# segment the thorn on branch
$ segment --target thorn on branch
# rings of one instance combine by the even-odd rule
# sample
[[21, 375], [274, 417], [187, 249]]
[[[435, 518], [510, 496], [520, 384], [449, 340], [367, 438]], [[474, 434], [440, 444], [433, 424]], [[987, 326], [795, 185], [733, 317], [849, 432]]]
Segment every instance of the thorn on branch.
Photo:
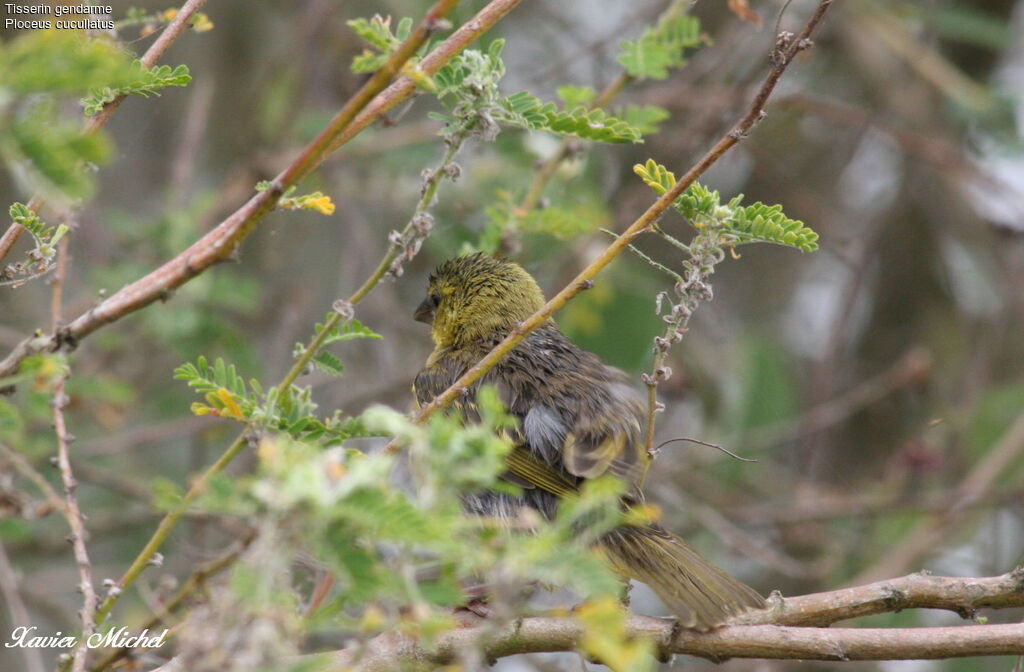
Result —
[[343, 299], [339, 299], [332, 303], [332, 310], [338, 314], [347, 322], [352, 320], [354, 316], [354, 308], [353, 304]]
[[438, 32], [442, 32], [451, 29], [453, 25], [451, 21], [445, 18], [439, 18], [432, 18], [426, 23], [425, 27], [428, 34], [432, 35]]
[[784, 64], [786, 61], [786, 52], [791, 46], [794, 34], [788, 31], [780, 31], [777, 36], [774, 47], [770, 57], [772, 63], [777, 66]]

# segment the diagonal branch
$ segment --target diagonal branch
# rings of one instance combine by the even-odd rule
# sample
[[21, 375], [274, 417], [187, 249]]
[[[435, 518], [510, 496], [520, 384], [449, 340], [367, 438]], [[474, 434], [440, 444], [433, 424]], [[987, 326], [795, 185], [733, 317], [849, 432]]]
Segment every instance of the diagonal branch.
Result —
[[[139, 60], [149, 69], [154, 66], [173, 43], [187, 27], [193, 15], [205, 4], [206, 0], [187, 0], [155, 41]], [[104, 106], [102, 110], [87, 122], [85, 128], [86, 135], [95, 132], [104, 126], [122, 102], [127, 98], [127, 94], [122, 94]], [[5, 258], [17, 241], [24, 229], [21, 225], [14, 222], [0, 238], [0, 262]], [[33, 212], [38, 213], [44, 202], [41, 196], [35, 194], [26, 206]]]
[[[167, 300], [173, 291], [217, 263], [230, 259], [240, 244], [275, 205], [283, 192], [306, 176], [322, 163], [329, 153], [349, 140], [382, 114], [414, 94], [416, 85], [410, 77], [402, 77], [389, 87], [389, 82], [438, 27], [442, 19], [459, 0], [438, 0], [407, 40], [346, 104], [321, 133], [273, 180], [271, 188], [258, 193], [226, 219], [180, 254], [144, 277], [126, 286], [58, 331], [50, 334], [25, 338], [0, 364], [0, 377], [12, 374], [24, 358], [37, 352], [58, 350], [62, 347], [72, 347], [83, 338], [98, 329], [159, 300]], [[450, 36], [416, 66], [422, 73], [433, 74], [523, 0], [493, 0], [472, 19]]]
[[[812, 46], [810, 36], [821, 21], [833, 0], [821, 0], [813, 14], [797, 35], [786, 32], [778, 34], [771, 56], [773, 66], [743, 117], [686, 173], [619, 236], [567, 286], [550, 299], [543, 307], [520, 324], [481, 360], [469, 369], [445, 391], [421, 409], [413, 420], [420, 424], [435, 412], [451, 403], [495, 365], [534, 330], [549, 319], [579, 293], [591, 286], [595, 277], [638, 237], [647, 231], [689, 186], [723, 155], [743, 138], [764, 115], [764, 108], [768, 99], [785, 70], [798, 53]], [[398, 447], [392, 442], [387, 449], [393, 452]]]

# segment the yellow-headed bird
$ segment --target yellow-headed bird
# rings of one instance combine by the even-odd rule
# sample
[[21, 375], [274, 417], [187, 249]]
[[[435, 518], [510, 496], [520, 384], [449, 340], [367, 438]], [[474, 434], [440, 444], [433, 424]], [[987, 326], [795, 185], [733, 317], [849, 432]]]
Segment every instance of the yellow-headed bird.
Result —
[[[561, 497], [574, 493], [583, 481], [609, 472], [627, 482], [631, 493], [623, 502], [627, 507], [640, 501], [639, 483], [650, 459], [642, 446], [640, 419], [645, 407], [623, 372], [604, 364], [597, 356], [574, 345], [551, 320], [539, 327], [484, 376], [478, 384], [495, 386], [510, 413], [520, 420], [516, 447], [509, 456], [506, 478], [522, 488], [519, 495], [485, 491], [466, 497], [466, 509], [473, 514], [514, 519], [525, 506], [551, 518]], [[458, 257], [441, 264], [430, 278], [427, 296], [415, 312], [415, 319], [431, 324], [435, 349], [414, 382], [417, 402], [424, 405], [437, 396], [509, 334], [512, 329], [544, 305], [544, 296], [533, 277], [517, 264], [481, 254]], [[760, 594], [711, 564], [680, 539], [656, 524], [619, 526], [597, 542], [612, 568], [621, 575], [647, 583], [685, 627], [707, 630], [725, 621], [730, 615], [766, 605]], [[477, 415], [469, 404], [458, 404], [468, 420]]]

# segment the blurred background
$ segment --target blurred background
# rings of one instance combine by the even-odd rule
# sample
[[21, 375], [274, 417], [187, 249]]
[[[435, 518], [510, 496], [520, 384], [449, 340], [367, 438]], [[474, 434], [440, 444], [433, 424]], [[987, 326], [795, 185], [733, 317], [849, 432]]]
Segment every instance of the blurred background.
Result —
[[[807, 52], [787, 71], [760, 126], [701, 179], [722, 194], [778, 204], [821, 234], [821, 250], [810, 255], [767, 245], [746, 246], [715, 270], [714, 300], [701, 306], [669, 360], [675, 375], [661, 386], [658, 441], [687, 437], [717, 443], [757, 463], [738, 462], [708, 447], [678, 442], [663, 447], [647, 489], [668, 526], [759, 591], [796, 595], [928, 570], [940, 575], [998, 575], [1024, 562], [1024, 6], [1019, 0], [845, 1], [836, 3]], [[244, 244], [238, 262], [217, 266], [159, 303], [90, 336], [72, 356], [69, 420], [97, 581], [118, 576], [147, 539], [157, 518], [150, 501], [166, 480], [179, 484], [212, 461], [235, 434], [231, 423], [191, 415], [192, 391], [172, 380], [173, 368], [200, 355], [228, 357], [248, 377], [277, 381], [335, 299], [349, 296], [374, 269], [392, 230], [404, 227], [418, 198], [422, 171], [437, 164], [443, 152], [429, 99], [399, 107], [343, 149], [302, 186], [328, 193], [338, 206], [334, 215], [273, 212]], [[117, 150], [72, 234], [66, 314], [72, 316], [176, 254], [243, 202], [256, 182], [276, 175], [363, 81], [348, 66], [363, 47], [344, 21], [374, 14], [421, 17], [426, 1], [222, 0], [205, 7], [215, 30], [182, 36], [162, 62], [188, 64], [195, 81], [152, 100], [128, 99], [108, 126]], [[764, 76], [781, 2], [750, 0], [763, 26], [741, 20], [721, 0], [701, 0], [692, 7], [710, 41], [666, 79], [628, 85], [615, 104], [658, 104], [672, 115], [644, 145], [582, 146], [549, 183], [543, 199], [586, 216], [561, 236], [524, 232], [516, 258], [554, 294], [608, 243], [600, 228], [623, 231], [653, 200], [631, 169], [650, 157], [681, 174], [740, 116]], [[479, 239], [494, 203], [521, 200], [540, 162], [558, 147], [551, 136], [508, 130], [491, 143], [469, 142], [458, 156], [463, 176], [440, 187], [435, 232], [401, 277], [378, 288], [355, 314], [385, 339], [344, 344], [345, 377], [307, 376], [321, 409], [355, 413], [376, 402], [408, 408], [411, 381], [432, 348], [427, 327], [411, 320], [433, 266]], [[482, 39], [506, 38], [504, 93], [525, 89], [549, 101], [563, 84], [602, 88], [619, 75], [619, 42], [640, 35], [667, 3], [528, 0]], [[662, 329], [654, 298], [672, 282], [637, 257], [622, 256], [556, 318], [572, 339], [639, 378], [651, 365], [650, 339]], [[28, 503], [9, 466], [0, 467], [0, 537], [33, 621], [43, 629], [74, 631], [80, 599], [63, 519], [27, 520]], [[144, 576], [141, 593], [154, 595], [225, 544], [226, 532], [202, 519], [188, 521], [172, 534], [162, 571]], [[0, 347], [5, 353], [32, 330], [49, 325], [49, 286], [39, 279], [18, 289], [0, 288]], [[0, 436], [44, 465], [53, 451], [50, 410], [21, 391], [0, 404], [28, 404], [19, 426], [0, 426]], [[1012, 658], [962, 661], [846, 664], [849, 671], [1011, 670]], [[827, 664], [733, 661], [720, 665], [679, 657], [673, 670], [825, 670]], [[880, 627], [960, 623], [954, 614], [914, 610], [849, 623]], [[575, 656], [530, 656], [502, 661], [501, 670], [579, 670]], [[679, 267], [677, 252], [653, 236], [639, 247], [666, 266]], [[783, 28], [798, 28], [816, 3], [794, 0], [780, 21]], [[632, 606], [642, 613], [663, 613], [652, 594], [637, 588]], [[28, 200], [8, 174], [0, 175], [0, 201]], [[485, 3], [466, 0], [451, 17], [458, 26]], [[687, 224], [670, 212], [663, 226], [684, 239]], [[985, 613], [992, 623], [1022, 619], [1020, 610]], [[0, 648], [0, 669], [20, 669], [21, 659]], [[11, 629], [9, 612], [0, 608], [0, 633]], [[151, 12], [166, 5], [137, 2]]]

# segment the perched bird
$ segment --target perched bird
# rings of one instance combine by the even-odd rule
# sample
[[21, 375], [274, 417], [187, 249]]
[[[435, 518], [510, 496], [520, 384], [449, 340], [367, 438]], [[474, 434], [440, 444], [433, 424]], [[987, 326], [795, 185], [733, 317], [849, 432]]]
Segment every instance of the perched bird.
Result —
[[[508, 471], [503, 478], [520, 486], [519, 494], [483, 492], [466, 496], [466, 511], [492, 517], [516, 518], [524, 506], [550, 518], [555, 513], [560, 498], [573, 494], [585, 480], [609, 473], [627, 482], [626, 507], [643, 500], [638, 486], [650, 459], [642, 445], [640, 420], [645, 407], [623, 372], [604, 364], [597, 356], [576, 346], [549, 320], [534, 331], [477, 383], [495, 386], [508, 411], [520, 421], [514, 448], [507, 459]], [[414, 319], [431, 324], [435, 348], [415, 380], [414, 388], [418, 404], [429, 403], [502, 340], [517, 325], [544, 305], [544, 297], [534, 278], [516, 263], [475, 253], [443, 262], [430, 277], [426, 298], [415, 311]], [[761, 595], [708, 562], [682, 540], [656, 524], [621, 526], [604, 535], [597, 544], [613, 570], [621, 575], [648, 583], [684, 627], [708, 630], [741, 611], [765, 606]], [[467, 420], [476, 419], [471, 404], [459, 405]]]

